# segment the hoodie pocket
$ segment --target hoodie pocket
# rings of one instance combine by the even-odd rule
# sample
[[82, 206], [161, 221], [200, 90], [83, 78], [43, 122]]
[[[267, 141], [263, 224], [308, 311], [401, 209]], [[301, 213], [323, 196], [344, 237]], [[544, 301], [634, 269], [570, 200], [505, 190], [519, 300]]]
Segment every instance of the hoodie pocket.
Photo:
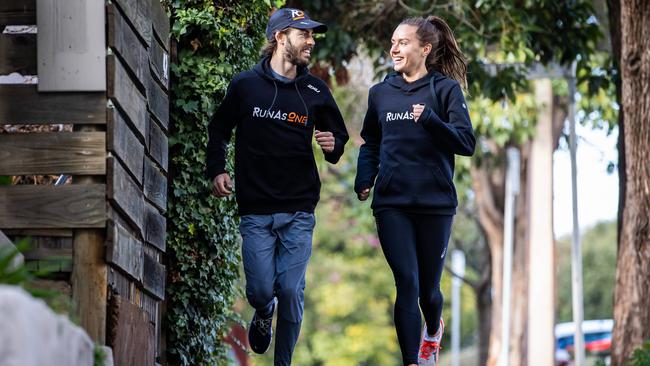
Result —
[[454, 201], [456, 200], [455, 189], [452, 182], [447, 179], [442, 171], [438, 165], [432, 165], [430, 171], [434, 178], [437, 182], [441, 190], [448, 194]]
[[393, 170], [391, 169], [384, 169], [379, 172], [375, 186], [375, 191], [380, 194], [385, 192], [386, 188], [390, 182], [391, 178], [392, 178]]
[[399, 206], [422, 207], [429, 207], [433, 208], [442, 207], [455, 207], [457, 204], [452, 184], [446, 179], [439, 168], [434, 165], [398, 165], [387, 170], [383, 178], [378, 183], [376, 188], [382, 204]]
[[242, 160], [238, 170], [236, 167], [238, 189], [237, 194], [240, 200], [246, 202], [273, 202], [291, 200], [310, 200], [317, 199], [320, 188], [320, 181], [312, 155], [296, 153], [280, 156], [260, 155], [251, 153]]

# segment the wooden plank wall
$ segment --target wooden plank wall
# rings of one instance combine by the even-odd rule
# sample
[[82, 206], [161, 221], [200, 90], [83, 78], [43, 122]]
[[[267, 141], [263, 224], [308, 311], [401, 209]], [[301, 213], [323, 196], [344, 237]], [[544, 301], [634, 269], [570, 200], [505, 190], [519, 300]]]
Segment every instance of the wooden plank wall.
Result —
[[114, 357], [115, 365], [155, 365], [155, 329], [154, 325], [140, 308], [115, 292], [111, 292], [108, 304], [109, 310], [108, 315], [109, 331], [107, 337], [107, 342], [111, 345]]
[[[46, 267], [54, 271], [47, 280], [39, 282], [39, 287], [59, 291], [72, 298], [80, 323], [95, 342], [104, 343], [106, 332], [106, 303], [107, 281], [105, 255], [105, 231], [107, 219], [106, 176], [107, 151], [106, 146], [107, 96], [105, 91], [89, 91], [38, 93], [38, 85], [2, 84], [0, 88], [0, 125], [37, 125], [60, 124], [75, 125], [71, 132], [39, 132], [53, 130], [44, 125], [33, 128], [22, 126], [18, 129], [32, 132], [8, 133], [0, 135], [0, 175], [15, 176], [72, 175], [72, 183], [56, 187], [49, 184], [0, 186], [0, 227], [16, 240], [30, 237], [32, 249], [24, 254], [28, 267], [40, 269]], [[22, 26], [27, 29], [38, 29], [38, 34], [0, 34], [0, 74], [19, 73], [25, 75], [36, 75], [38, 71], [37, 60], [40, 35], [57, 35], [57, 44], [81, 44], [69, 23], [67, 36], [62, 36], [60, 25], [53, 22], [36, 24], [36, 0], [0, 1], [0, 30], [4, 30], [6, 25]], [[103, 62], [105, 53], [104, 20], [104, 4], [100, 1], [93, 24], [98, 26], [100, 57]], [[93, 75], [105, 82], [107, 72], [102, 68]], [[38, 79], [42, 82], [48, 76], [61, 76], [41, 74]], [[71, 5], [70, 1], [62, 2], [56, 5]], [[67, 17], [55, 21], [65, 23]], [[81, 31], [81, 37], [89, 36]], [[49, 72], [56, 74], [60, 69]]]
[[58, 228], [101, 228], [106, 225], [105, 188], [104, 184], [74, 184], [57, 187], [46, 185], [30, 185], [0, 186], [0, 229]]
[[106, 132], [56, 132], [54, 133], [42, 133], [28, 134], [24, 133], [0, 135], [0, 160], [4, 162], [0, 168], [0, 175], [3, 175], [3, 170], [10, 172], [14, 175], [47, 174], [57, 175], [63, 172], [73, 175], [103, 175], [106, 171]]
[[[106, 246], [103, 256], [107, 270], [108, 289], [115, 301], [109, 301], [106, 323], [107, 342], [116, 347], [115, 364], [127, 364], [132, 361], [136, 349], [147, 363], [165, 353], [161, 346], [161, 311], [165, 293], [165, 250], [168, 161], [169, 111], [169, 19], [159, 0], [113, 0], [106, 8], [108, 55], [106, 59], [106, 92], [67, 92], [39, 93], [36, 85], [0, 85], [0, 124], [74, 124], [74, 132], [54, 133], [0, 134], [0, 175], [16, 175], [71, 174], [75, 184], [60, 186], [0, 186], [0, 228], [15, 238], [32, 237], [35, 243], [34, 250], [25, 256], [33, 267], [55, 264], [66, 282], [84, 274], [74, 275], [77, 259], [75, 241], [79, 230], [105, 230]], [[0, 35], [0, 74], [12, 73], [37, 74], [37, 38], [35, 34]], [[36, 0], [0, 1], [0, 31], [7, 25], [28, 25], [36, 23]], [[149, 337], [154, 341], [135, 340], [138, 337]]]
[[[110, 53], [107, 60], [107, 94], [112, 108], [108, 109], [107, 148], [111, 155], [107, 162], [107, 195], [110, 205], [108, 222], [106, 259], [109, 264], [109, 287], [122, 302], [128, 302], [142, 309], [152, 326], [156, 342], [138, 344], [142, 354], [162, 354], [160, 339], [161, 304], [164, 299], [165, 277], [164, 255], [165, 247], [168, 160], [169, 106], [169, 20], [159, 0], [115, 0], [107, 8], [107, 36]], [[133, 355], [128, 339], [130, 333], [120, 328], [129, 325], [135, 315], [131, 310], [115, 312], [108, 326], [109, 341], [114, 343], [115, 360], [117, 364], [130, 362]], [[147, 333], [141, 329], [137, 334]]]

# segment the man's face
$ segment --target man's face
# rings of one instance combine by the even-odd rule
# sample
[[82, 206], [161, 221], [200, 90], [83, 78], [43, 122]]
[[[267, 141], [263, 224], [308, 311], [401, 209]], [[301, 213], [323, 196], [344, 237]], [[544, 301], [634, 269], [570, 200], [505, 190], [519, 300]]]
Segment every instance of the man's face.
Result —
[[311, 53], [315, 43], [313, 36], [313, 32], [311, 29], [303, 30], [304, 29], [289, 28], [289, 29], [284, 36], [284, 42], [281, 41], [280, 43], [284, 49], [282, 50], [284, 58], [297, 66], [306, 66], [309, 64], [311, 57]]

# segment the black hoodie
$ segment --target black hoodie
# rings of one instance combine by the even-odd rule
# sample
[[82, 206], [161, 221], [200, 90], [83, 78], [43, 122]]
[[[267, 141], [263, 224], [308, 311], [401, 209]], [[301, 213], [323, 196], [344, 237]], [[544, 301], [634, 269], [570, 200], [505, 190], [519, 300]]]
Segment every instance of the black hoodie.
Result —
[[[361, 135], [365, 142], [360, 150], [355, 188], [356, 193], [375, 185], [372, 207], [376, 211], [388, 208], [394, 208], [417, 212], [436, 214], [455, 214], [457, 198], [453, 180], [455, 154], [469, 156], [474, 153], [475, 139], [465, 100], [459, 83], [435, 71], [431, 71], [424, 77], [411, 83], [406, 82], [399, 74], [391, 74], [384, 81], [370, 88], [367, 113], [365, 117]], [[425, 109], [416, 123], [413, 118], [413, 104], [425, 104]], [[433, 77], [437, 99], [435, 104], [430, 86]]]
[[297, 77], [289, 83], [275, 79], [269, 64], [269, 58], [265, 58], [252, 69], [236, 75], [229, 85], [225, 98], [210, 121], [206, 176], [211, 180], [217, 175], [225, 172], [226, 148], [231, 136], [232, 130], [236, 125], [235, 148], [235, 169], [236, 195], [240, 215], [304, 211], [312, 213], [319, 199], [320, 183], [312, 148], [313, 129], [332, 132], [335, 138], [334, 152], [324, 154], [326, 160], [334, 165], [342, 154], [348, 135], [342, 116], [326, 84], [309, 73], [306, 67], [299, 68]]

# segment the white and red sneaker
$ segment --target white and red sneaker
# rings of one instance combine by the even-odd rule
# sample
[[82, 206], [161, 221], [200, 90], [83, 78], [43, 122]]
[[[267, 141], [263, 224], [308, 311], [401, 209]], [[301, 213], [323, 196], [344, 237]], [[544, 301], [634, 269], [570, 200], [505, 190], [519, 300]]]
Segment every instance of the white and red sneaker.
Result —
[[422, 335], [418, 357], [418, 366], [437, 366], [439, 358], [440, 344], [444, 330], [444, 322], [441, 317], [439, 328], [434, 336], [428, 336], [427, 331], [426, 322], [423, 330]]

